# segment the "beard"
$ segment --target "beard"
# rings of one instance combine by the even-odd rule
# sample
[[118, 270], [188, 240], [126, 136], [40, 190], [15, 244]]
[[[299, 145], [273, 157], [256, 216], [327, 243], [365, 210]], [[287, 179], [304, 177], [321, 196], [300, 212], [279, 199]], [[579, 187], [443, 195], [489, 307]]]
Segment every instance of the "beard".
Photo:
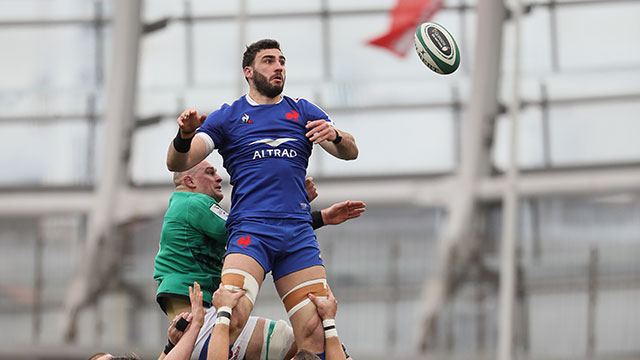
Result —
[[282, 85], [273, 85], [269, 83], [267, 77], [256, 71], [254, 71], [254, 84], [258, 92], [265, 96], [270, 98], [274, 98], [282, 93], [284, 85], [284, 81], [285, 79], [283, 75]]

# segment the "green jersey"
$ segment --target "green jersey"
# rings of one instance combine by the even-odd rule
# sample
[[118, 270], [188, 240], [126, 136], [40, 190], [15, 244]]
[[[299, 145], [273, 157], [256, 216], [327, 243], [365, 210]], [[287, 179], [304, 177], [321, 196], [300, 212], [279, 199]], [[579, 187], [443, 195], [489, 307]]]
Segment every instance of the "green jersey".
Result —
[[158, 301], [164, 309], [161, 298], [165, 296], [189, 296], [188, 287], [193, 285], [194, 280], [199, 283], [204, 294], [203, 301], [210, 303], [212, 294], [219, 286], [224, 255], [226, 251], [227, 234], [225, 225], [228, 214], [220, 207], [214, 199], [204, 194], [178, 191], [171, 196], [168, 209], [165, 215], [161, 234], [160, 247], [155, 259], [153, 278], [159, 282], [157, 293]]

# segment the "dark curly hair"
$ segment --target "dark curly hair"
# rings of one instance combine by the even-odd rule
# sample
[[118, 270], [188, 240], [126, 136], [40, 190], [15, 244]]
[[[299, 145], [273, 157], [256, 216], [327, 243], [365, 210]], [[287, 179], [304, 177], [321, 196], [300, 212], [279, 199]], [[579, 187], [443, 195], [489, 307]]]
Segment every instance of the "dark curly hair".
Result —
[[258, 52], [265, 49], [276, 49], [281, 50], [278, 41], [271, 39], [264, 39], [253, 43], [246, 47], [246, 49], [243, 55], [242, 66], [242, 70], [247, 66], [251, 66], [253, 63]]

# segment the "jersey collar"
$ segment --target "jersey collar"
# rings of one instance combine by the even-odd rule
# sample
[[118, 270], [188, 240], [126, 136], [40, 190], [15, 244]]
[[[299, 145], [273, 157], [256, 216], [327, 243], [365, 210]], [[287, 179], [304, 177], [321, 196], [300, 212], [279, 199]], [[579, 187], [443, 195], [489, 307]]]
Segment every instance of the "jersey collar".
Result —
[[[258, 104], [255, 100], [252, 99], [248, 93], [246, 95], [245, 93], [245, 98], [248, 103], [253, 106], [259, 106], [262, 104]], [[273, 104], [279, 104], [284, 99], [284, 95], [283, 94], [279, 95], [281, 96], [280, 100]]]

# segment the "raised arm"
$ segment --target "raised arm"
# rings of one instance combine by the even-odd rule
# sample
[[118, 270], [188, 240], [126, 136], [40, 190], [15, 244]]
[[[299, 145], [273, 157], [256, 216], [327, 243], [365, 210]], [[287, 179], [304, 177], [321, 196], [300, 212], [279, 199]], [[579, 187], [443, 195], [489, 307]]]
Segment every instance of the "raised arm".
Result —
[[337, 310], [338, 303], [329, 286], [327, 286], [328, 296], [326, 299], [321, 299], [312, 294], [313, 293], [308, 294], [309, 299], [316, 305], [317, 311], [322, 321], [325, 332], [325, 352], [327, 360], [346, 360], [346, 355], [339, 339], [335, 324], [335, 317]]
[[307, 138], [315, 144], [320, 144], [325, 151], [338, 158], [346, 160], [353, 160], [357, 158], [359, 151], [354, 138], [351, 134], [336, 128], [323, 119], [310, 121], [305, 125], [308, 130], [306, 134]]
[[230, 341], [229, 336], [229, 327], [232, 310], [237, 304], [240, 298], [245, 294], [244, 290], [233, 292], [225, 288], [221, 283], [218, 289], [213, 295], [212, 300], [212, 304], [217, 310], [217, 318], [211, 334], [211, 338], [209, 342], [207, 353], [207, 360], [227, 360], [228, 358]]
[[190, 285], [189, 290], [191, 305], [191, 313], [188, 319], [190, 322], [184, 333], [176, 345], [164, 358], [164, 360], [189, 360], [190, 358], [199, 332], [204, 323], [205, 311], [202, 304], [203, 294], [198, 283], [194, 282], [193, 289]]
[[[175, 316], [168, 329], [168, 343], [164, 350], [158, 358], [158, 360], [163, 360], [166, 356], [175, 346], [179, 342], [183, 335], [185, 330], [188, 325], [188, 320], [187, 320], [190, 315], [191, 314], [187, 312], [183, 312]], [[177, 325], [182, 320], [187, 324], [180, 328], [181, 325]]]
[[179, 129], [178, 133], [170, 145], [167, 156], [167, 168], [171, 171], [183, 171], [189, 169], [205, 159], [208, 154], [206, 144], [202, 138], [195, 136], [197, 128], [202, 125], [206, 118], [206, 114], [200, 115], [193, 108], [185, 111], [177, 118]]

